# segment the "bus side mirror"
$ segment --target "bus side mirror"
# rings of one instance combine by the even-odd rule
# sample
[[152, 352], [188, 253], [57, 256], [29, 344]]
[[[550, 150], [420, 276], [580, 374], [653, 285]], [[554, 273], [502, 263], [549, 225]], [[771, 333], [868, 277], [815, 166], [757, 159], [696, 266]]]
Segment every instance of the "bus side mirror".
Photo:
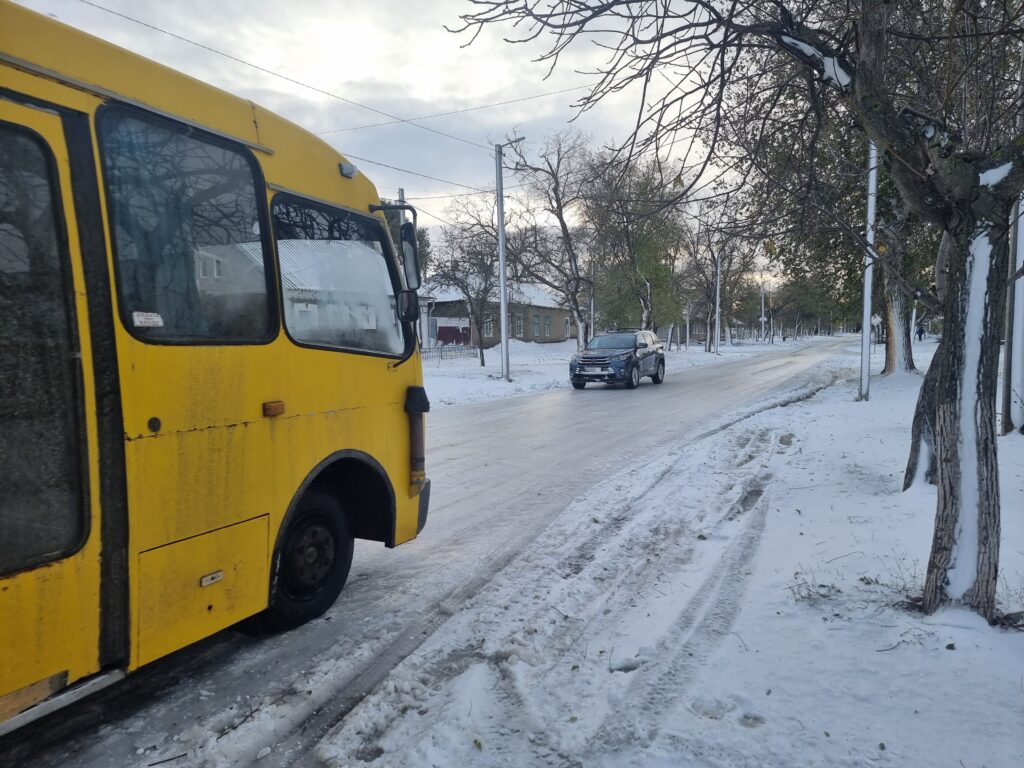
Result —
[[418, 296], [415, 290], [404, 290], [397, 293], [397, 308], [399, 319], [403, 322], [414, 322], [418, 320], [420, 316], [420, 310]]
[[407, 287], [413, 291], [417, 290], [420, 286], [421, 281], [415, 225], [410, 222], [404, 222], [400, 228], [400, 238], [403, 257], [403, 265]]

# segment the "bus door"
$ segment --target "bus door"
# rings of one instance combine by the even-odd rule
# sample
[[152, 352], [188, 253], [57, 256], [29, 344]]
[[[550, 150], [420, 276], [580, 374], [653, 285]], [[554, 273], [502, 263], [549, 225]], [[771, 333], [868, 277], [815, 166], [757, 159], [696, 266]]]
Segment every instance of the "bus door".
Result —
[[288, 412], [280, 387], [282, 372], [272, 356], [278, 325], [262, 177], [253, 153], [242, 145], [166, 118], [123, 105], [107, 104], [96, 115], [120, 319], [118, 354], [124, 417], [126, 477], [131, 532], [133, 668], [192, 643], [266, 607], [269, 581], [271, 470], [271, 440], [277, 417]]
[[[101, 582], [112, 551], [101, 551], [103, 528], [98, 463], [97, 413], [88, 309], [79, 228], [73, 205], [71, 139], [65, 140], [65, 122], [75, 119], [0, 90], [0, 629], [0, 723], [76, 680], [92, 674], [111, 661], [103, 647]], [[86, 138], [85, 149], [92, 181], [93, 203], [98, 211], [93, 160]], [[87, 118], [79, 114], [79, 121], [88, 136]]]

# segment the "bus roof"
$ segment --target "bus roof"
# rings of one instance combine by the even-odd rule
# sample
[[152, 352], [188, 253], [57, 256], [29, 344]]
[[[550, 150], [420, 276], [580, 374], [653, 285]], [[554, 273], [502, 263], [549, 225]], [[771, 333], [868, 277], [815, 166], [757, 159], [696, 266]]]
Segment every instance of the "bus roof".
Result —
[[365, 211], [369, 204], [380, 202], [374, 187], [361, 172], [351, 179], [342, 177], [338, 165], [348, 160], [319, 137], [258, 105], [7, 0], [0, 0], [0, 62], [108, 99], [131, 103], [237, 140], [257, 150], [268, 184]]

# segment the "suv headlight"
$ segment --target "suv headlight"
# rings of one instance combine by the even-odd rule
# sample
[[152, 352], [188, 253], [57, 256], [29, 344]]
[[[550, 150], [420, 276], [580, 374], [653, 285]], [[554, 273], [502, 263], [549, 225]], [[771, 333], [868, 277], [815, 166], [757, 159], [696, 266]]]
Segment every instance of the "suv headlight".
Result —
[[627, 360], [632, 356], [632, 352], [627, 352], [611, 357], [612, 360], [622, 361]]
[[570, 362], [574, 365], [579, 363], [580, 359], [579, 355], [573, 355]]

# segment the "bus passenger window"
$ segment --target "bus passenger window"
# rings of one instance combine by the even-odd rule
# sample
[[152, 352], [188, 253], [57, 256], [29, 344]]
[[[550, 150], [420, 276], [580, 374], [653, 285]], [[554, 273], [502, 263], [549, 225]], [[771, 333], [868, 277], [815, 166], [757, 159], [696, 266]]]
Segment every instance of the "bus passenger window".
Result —
[[281, 274], [285, 324], [291, 337], [301, 343], [400, 356], [405, 346], [402, 327], [397, 315], [393, 277], [388, 268], [388, 252], [381, 223], [373, 218], [280, 194], [273, 202], [272, 216]]
[[101, 146], [109, 196], [122, 316], [132, 333], [147, 340], [244, 342], [265, 340], [271, 335], [271, 315], [252, 160], [240, 150], [207, 140], [174, 123], [109, 106], [101, 115]]
[[75, 380], [75, 328], [69, 300], [71, 290], [66, 253], [63, 247], [53, 169], [48, 149], [34, 134], [0, 123], [0, 318], [4, 319], [0, 341], [0, 575], [57, 559], [76, 549], [85, 535], [81, 479], [80, 432], [76, 414], [80, 395]]

